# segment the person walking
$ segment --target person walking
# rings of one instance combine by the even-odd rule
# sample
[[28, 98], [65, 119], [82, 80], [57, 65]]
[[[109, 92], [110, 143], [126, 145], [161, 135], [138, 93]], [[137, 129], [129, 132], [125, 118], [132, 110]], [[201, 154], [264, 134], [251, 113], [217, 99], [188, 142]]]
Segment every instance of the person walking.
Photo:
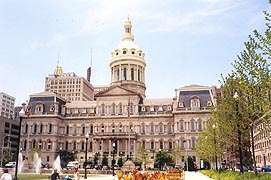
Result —
[[3, 173], [0, 180], [12, 180], [12, 178], [8, 171], [8, 169], [3, 169]]
[[196, 162], [194, 162], [194, 168], [195, 174], [197, 172], [198, 168]]
[[56, 168], [55, 168], [52, 174], [51, 175], [51, 180], [59, 180], [60, 178], [59, 174]]
[[78, 170], [78, 167], [75, 167], [74, 169], [74, 173], [73, 177], [74, 175], [74, 180], [79, 180], [80, 178], [80, 174]]

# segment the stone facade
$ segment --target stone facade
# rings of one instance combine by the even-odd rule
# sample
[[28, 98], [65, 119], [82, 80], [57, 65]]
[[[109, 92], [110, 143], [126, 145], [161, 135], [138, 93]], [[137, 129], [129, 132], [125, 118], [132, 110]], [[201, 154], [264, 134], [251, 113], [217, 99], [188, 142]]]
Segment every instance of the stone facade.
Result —
[[[58, 94], [51, 92], [45, 92], [31, 95], [27, 110], [31, 110], [31, 115], [23, 120], [21, 144], [23, 156], [27, 157], [30, 150], [37, 146], [41, 151], [42, 163], [48, 162], [51, 166], [60, 150], [67, 150], [76, 153], [77, 158], [80, 163], [84, 163], [85, 143], [85, 134], [89, 134], [87, 155], [89, 159], [93, 159], [95, 155], [99, 154], [99, 163], [101, 163], [102, 155], [107, 155], [109, 164], [111, 165], [113, 145], [115, 143], [117, 152], [116, 159], [129, 156], [134, 160], [138, 147], [143, 146], [149, 153], [150, 157], [161, 149], [171, 153], [175, 143], [186, 153], [182, 156], [188, 155], [193, 156], [199, 165], [201, 160], [197, 157], [195, 150], [195, 146], [199, 133], [206, 127], [206, 123], [209, 119], [211, 111], [216, 105], [217, 91], [216, 87], [210, 87], [194, 85], [184, 87], [175, 90], [177, 96], [166, 99], [149, 99], [145, 98], [145, 70], [146, 64], [144, 58], [144, 53], [134, 42], [134, 38], [131, 33], [131, 22], [128, 18], [125, 24], [125, 33], [120, 44], [117, 49], [112, 52], [112, 58], [110, 62], [111, 76], [111, 81], [110, 85], [96, 88], [96, 92], [93, 100], [89, 101], [73, 101], [69, 102], [61, 98]], [[184, 157], [176, 159], [176, 164], [184, 165]]]

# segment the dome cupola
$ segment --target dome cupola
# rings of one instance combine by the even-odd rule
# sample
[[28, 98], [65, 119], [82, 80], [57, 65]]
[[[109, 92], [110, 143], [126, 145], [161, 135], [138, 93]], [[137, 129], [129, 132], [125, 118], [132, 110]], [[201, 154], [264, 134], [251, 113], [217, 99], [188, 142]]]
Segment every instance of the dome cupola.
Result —
[[112, 55], [110, 64], [111, 72], [111, 85], [115, 85], [117, 84], [125, 87], [137, 92], [143, 96], [141, 97], [145, 97], [145, 89], [146, 91], [145, 82], [145, 72], [146, 64], [144, 58], [145, 54], [140, 48], [134, 41], [134, 37], [132, 34], [132, 25], [131, 21], [128, 17], [124, 24], [125, 33], [122, 37], [120, 44], [118, 46], [111, 54]]

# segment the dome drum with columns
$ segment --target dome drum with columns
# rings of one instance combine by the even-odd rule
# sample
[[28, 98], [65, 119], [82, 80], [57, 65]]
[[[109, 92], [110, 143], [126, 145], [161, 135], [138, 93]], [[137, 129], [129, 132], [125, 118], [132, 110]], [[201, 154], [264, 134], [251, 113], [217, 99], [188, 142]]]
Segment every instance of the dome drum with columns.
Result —
[[140, 93], [145, 99], [145, 92], [146, 88], [145, 83], [145, 72], [146, 64], [144, 58], [145, 54], [134, 41], [134, 38], [131, 32], [132, 25], [130, 19], [128, 18], [125, 23], [124, 27], [125, 29], [125, 33], [122, 38], [122, 40], [117, 49], [112, 52], [112, 56], [110, 64], [111, 72], [111, 85], [119, 85], [130, 89], [135, 92]]

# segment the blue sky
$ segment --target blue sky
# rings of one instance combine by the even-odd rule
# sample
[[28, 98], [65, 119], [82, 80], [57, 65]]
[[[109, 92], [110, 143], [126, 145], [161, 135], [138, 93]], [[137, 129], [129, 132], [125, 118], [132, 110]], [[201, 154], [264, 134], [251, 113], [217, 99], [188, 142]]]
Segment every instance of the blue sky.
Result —
[[124, 32], [124, 23], [129, 15], [133, 25], [132, 33], [135, 37], [135, 41], [145, 53], [146, 69], [146, 92], [147, 98], [173, 98], [175, 94], [175, 89], [188, 85], [195, 84], [207, 86], [220, 85], [221, 74], [225, 75], [232, 70], [232, 64], [237, 56], [244, 48], [243, 44], [254, 29], [264, 32], [264, 21], [263, 10], [271, 11], [267, 0], [151, 0], [23, 0], [0, 0], [0, 91], [16, 97], [16, 106], [28, 99], [30, 94], [44, 91], [44, 81], [46, 76], [53, 73], [59, 58], [59, 64], [65, 72], [74, 72], [79, 76], [86, 76], [86, 70], [90, 63], [92, 47], [92, 71], [91, 84], [96, 85], [108, 85], [110, 81], [110, 70], [109, 65], [111, 53], [118, 45]]

